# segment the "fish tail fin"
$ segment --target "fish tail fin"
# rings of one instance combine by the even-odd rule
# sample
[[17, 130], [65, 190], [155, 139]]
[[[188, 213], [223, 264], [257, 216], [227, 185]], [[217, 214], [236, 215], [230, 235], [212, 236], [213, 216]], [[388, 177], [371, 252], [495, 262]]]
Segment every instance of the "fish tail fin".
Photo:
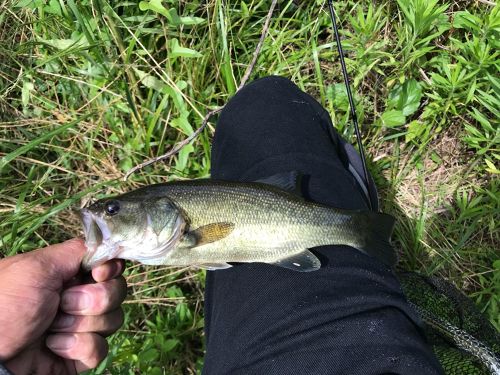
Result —
[[360, 217], [359, 228], [366, 228], [364, 236], [362, 236], [363, 241], [356, 247], [363, 252], [378, 259], [391, 268], [397, 263], [398, 259], [396, 252], [390, 243], [390, 239], [394, 228], [395, 220], [392, 216], [387, 214], [374, 212], [364, 212]]

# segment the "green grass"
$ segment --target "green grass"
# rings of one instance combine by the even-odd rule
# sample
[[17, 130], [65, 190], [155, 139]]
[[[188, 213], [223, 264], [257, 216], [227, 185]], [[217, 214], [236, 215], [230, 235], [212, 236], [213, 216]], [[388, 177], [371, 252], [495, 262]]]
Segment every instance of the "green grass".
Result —
[[[163, 154], [198, 128], [205, 113], [225, 103], [235, 92], [258, 41], [270, 1], [261, 0], [225, 1], [150, 1], [133, 2], [30, 0], [6, 0], [0, 7], [0, 237], [2, 254], [12, 255], [81, 234], [76, 209], [89, 198], [120, 192], [142, 185], [173, 179], [207, 177], [210, 170], [210, 142], [216, 124], [212, 123], [195, 142], [165, 162], [147, 167], [124, 183], [119, 180], [129, 168], [147, 158]], [[499, 56], [500, 6], [487, 1], [389, 0], [385, 2], [341, 1], [335, 5], [342, 21], [344, 43], [370, 168], [382, 193], [382, 209], [398, 218], [394, 242], [400, 254], [400, 268], [444, 276], [474, 299], [496, 327], [500, 329], [499, 188], [500, 133], [498, 125], [500, 102]], [[126, 272], [132, 291], [126, 305], [126, 326], [111, 339], [111, 356], [95, 373], [128, 373], [169, 374], [196, 373], [201, 368], [203, 355], [202, 293], [204, 273], [195, 271], [133, 266]], [[328, 108], [337, 129], [353, 142], [347, 102], [327, 10], [323, 1], [285, 1], [279, 3], [252, 78], [276, 73], [289, 78]]]

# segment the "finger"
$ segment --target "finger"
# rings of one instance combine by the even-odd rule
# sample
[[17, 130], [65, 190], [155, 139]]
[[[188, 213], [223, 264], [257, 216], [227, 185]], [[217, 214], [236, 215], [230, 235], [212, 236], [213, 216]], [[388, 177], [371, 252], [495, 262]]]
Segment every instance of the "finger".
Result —
[[69, 288], [63, 292], [61, 300], [61, 310], [69, 314], [76, 315], [100, 315], [117, 309], [124, 300], [127, 292], [126, 283], [124, 278], [122, 276], [108, 281], [91, 284], [81, 285]]
[[70, 334], [62, 333], [60, 334], [49, 335], [46, 340], [46, 344], [49, 349], [56, 354], [61, 357], [75, 361], [75, 366], [77, 371], [80, 372], [97, 367], [100, 362], [106, 357], [108, 350], [108, 345], [105, 339], [101, 336], [95, 333], [76, 333]]
[[107, 336], [115, 332], [123, 325], [124, 319], [123, 309], [119, 308], [106, 314], [94, 316], [79, 316], [66, 314], [62, 313], [58, 315], [51, 326], [50, 330], [54, 332], [70, 332], [74, 333], [93, 332], [98, 333], [104, 336]]
[[124, 261], [119, 259], [113, 259], [97, 267], [92, 270], [92, 276], [95, 281], [98, 282], [106, 281], [116, 277], [122, 274], [124, 270]]
[[34, 256], [41, 264], [47, 274], [48, 277], [60, 280], [60, 284], [61, 284], [70, 280], [78, 274], [83, 256], [86, 250], [86, 248], [82, 239], [75, 238], [59, 244], [48, 246], [48, 247], [30, 252], [30, 256]]

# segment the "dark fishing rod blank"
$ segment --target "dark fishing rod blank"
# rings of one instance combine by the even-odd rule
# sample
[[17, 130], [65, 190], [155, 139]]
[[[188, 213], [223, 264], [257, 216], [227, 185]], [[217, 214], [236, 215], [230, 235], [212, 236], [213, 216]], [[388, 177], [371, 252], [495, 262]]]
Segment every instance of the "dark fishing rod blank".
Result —
[[[369, 178], [361, 135], [359, 130], [358, 121], [353, 98], [350, 86], [350, 82], [346, 67], [343, 50], [337, 25], [335, 13], [332, 0], [328, 0], [328, 4], [337, 46], [341, 67], [349, 103], [351, 116], [357, 140], [358, 148], [362, 163], [364, 175], [368, 191]], [[371, 194], [368, 194], [368, 202], [370, 210], [373, 210], [374, 204], [373, 205]]]

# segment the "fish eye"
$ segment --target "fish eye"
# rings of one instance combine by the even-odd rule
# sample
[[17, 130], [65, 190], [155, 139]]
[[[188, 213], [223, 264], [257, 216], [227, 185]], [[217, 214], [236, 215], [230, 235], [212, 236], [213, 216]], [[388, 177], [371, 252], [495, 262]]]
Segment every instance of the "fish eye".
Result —
[[114, 200], [109, 200], [105, 205], [105, 210], [107, 214], [112, 216], [118, 213], [120, 209], [120, 204], [118, 201]]

